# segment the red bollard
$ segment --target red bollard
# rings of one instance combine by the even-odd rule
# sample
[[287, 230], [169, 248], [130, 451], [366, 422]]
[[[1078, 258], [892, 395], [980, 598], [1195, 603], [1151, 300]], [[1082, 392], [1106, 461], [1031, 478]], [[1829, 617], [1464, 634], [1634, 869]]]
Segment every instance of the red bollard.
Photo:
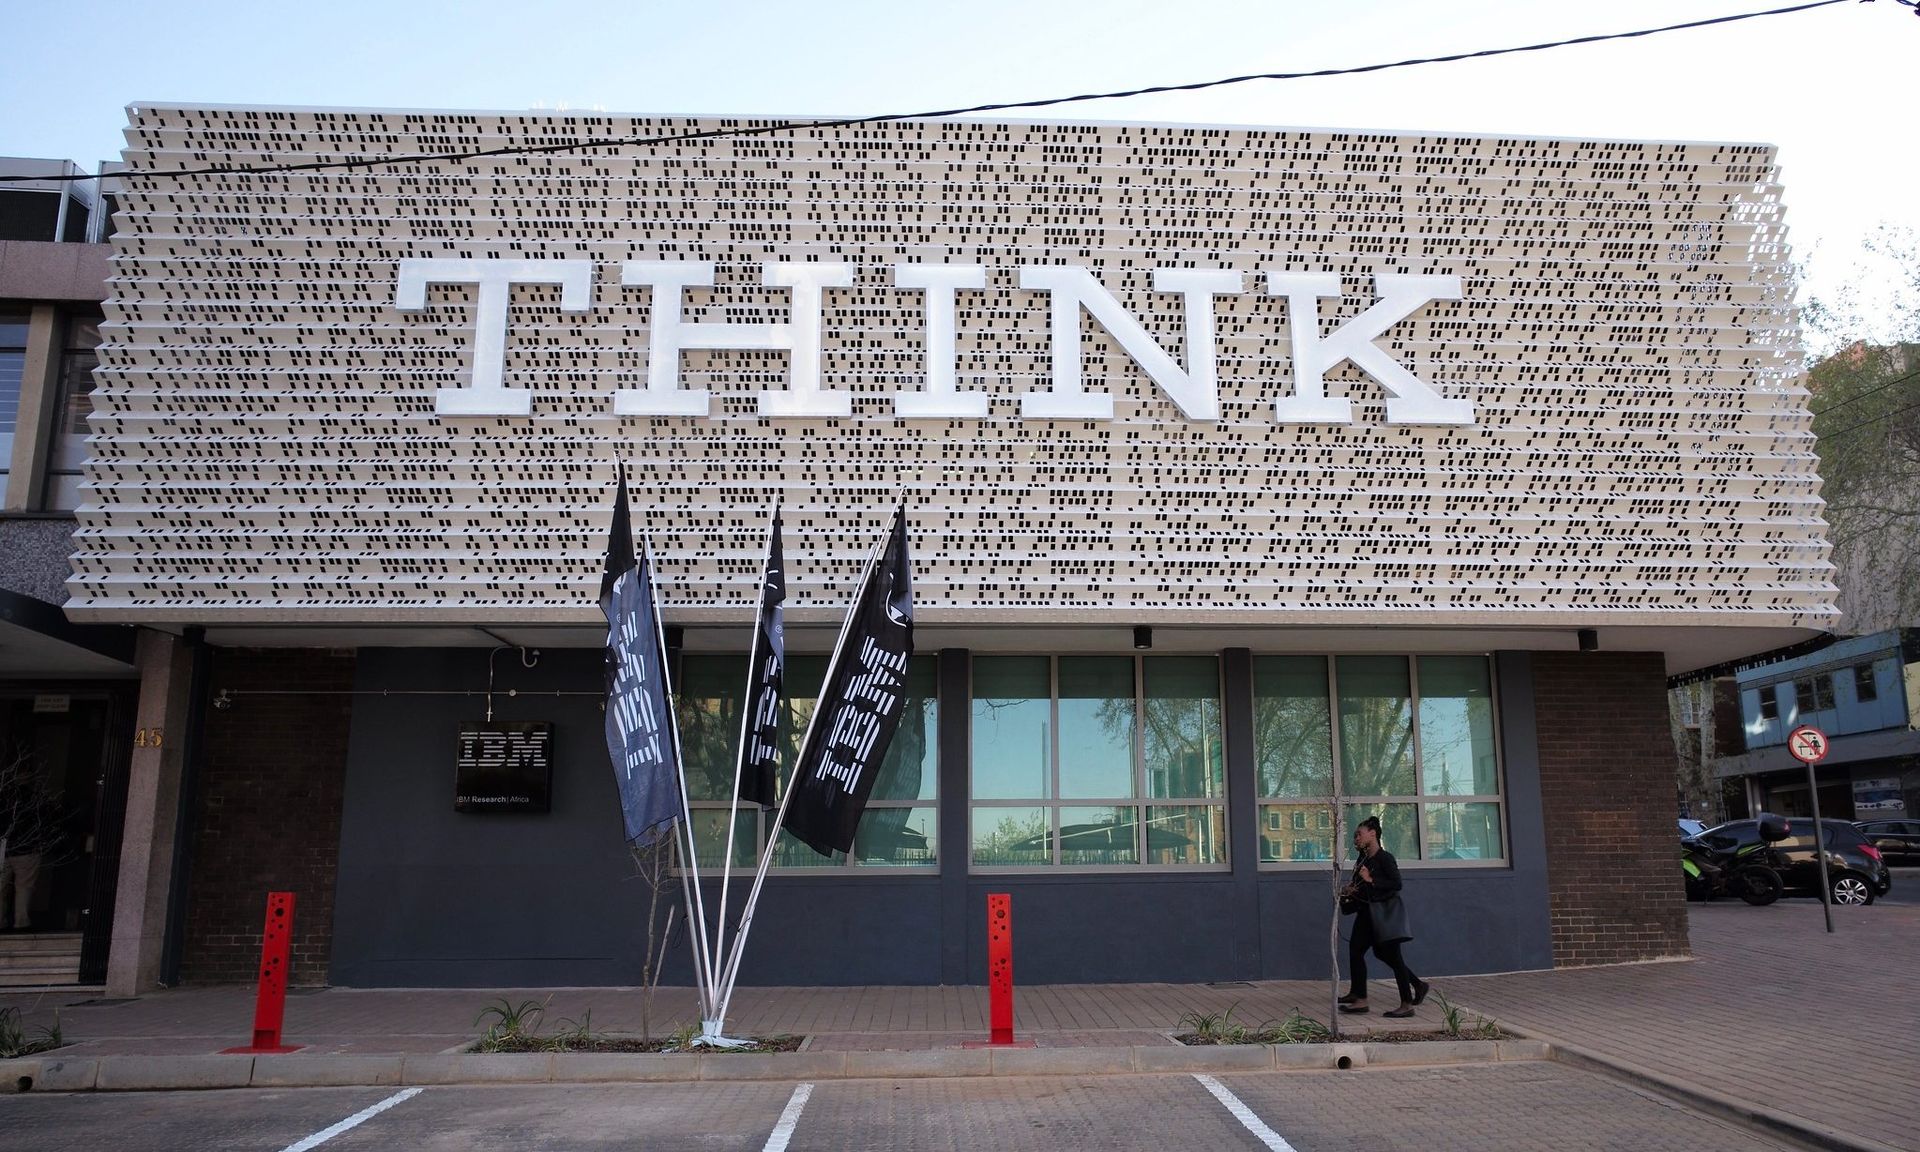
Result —
[[1010, 894], [989, 894], [988, 901], [988, 933], [990, 1012], [990, 1044], [1013, 1044], [1013, 976], [1012, 972]]
[[988, 894], [987, 932], [990, 1004], [990, 1039], [985, 1042], [966, 1041], [962, 1047], [1033, 1047], [1032, 1041], [1018, 1041], [1014, 1040], [1013, 979], [1011, 917], [1011, 895], [1006, 893]]
[[270, 892], [268, 898], [257, 993], [252, 1045], [222, 1050], [229, 1053], [285, 1053], [298, 1050], [301, 1046], [289, 1046], [281, 1044], [290, 955], [291, 931], [295, 899], [292, 892]]

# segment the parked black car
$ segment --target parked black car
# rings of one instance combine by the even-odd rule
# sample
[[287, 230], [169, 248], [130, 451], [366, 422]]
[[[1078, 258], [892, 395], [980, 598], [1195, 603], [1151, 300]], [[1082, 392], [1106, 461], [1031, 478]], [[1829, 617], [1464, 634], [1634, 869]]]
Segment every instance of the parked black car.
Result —
[[1920, 865], [1920, 821], [1911, 820], [1857, 821], [1855, 825], [1879, 852], [1887, 865]]
[[[1837, 904], [1868, 905], [1891, 889], [1891, 875], [1880, 853], [1854, 824], [1836, 819], [1822, 819], [1821, 825], [1833, 902]], [[1782, 877], [1789, 895], [1819, 895], [1819, 867], [1812, 846], [1810, 817], [1790, 817], [1788, 837], [1772, 846], [1783, 862]], [[1751, 819], [1728, 822], [1706, 831], [1700, 837], [1717, 849], [1730, 849], [1759, 841], [1757, 822]]]

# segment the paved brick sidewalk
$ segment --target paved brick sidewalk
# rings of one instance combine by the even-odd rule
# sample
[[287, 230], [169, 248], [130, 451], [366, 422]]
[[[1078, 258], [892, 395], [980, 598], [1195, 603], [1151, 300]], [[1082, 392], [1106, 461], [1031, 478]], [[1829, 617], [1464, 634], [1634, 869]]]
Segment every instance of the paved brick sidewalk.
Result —
[[[287, 1001], [286, 1039], [316, 1053], [433, 1053], [464, 1045], [477, 1036], [476, 1015], [498, 1000], [546, 1002], [544, 1025], [550, 1031], [589, 1012], [596, 1032], [639, 1033], [642, 995], [633, 989], [584, 988], [551, 990], [296, 990]], [[831, 1050], [920, 1050], [951, 1047], [987, 1037], [988, 991], [977, 987], [854, 987], [846, 988], [740, 988], [729, 1013], [734, 1034], [805, 1034], [811, 1048]], [[1295, 1007], [1324, 1020], [1329, 988], [1316, 981], [1220, 985], [1129, 984], [1031, 987], [1016, 991], [1016, 1034], [1043, 1047], [1173, 1044], [1167, 1035], [1186, 1013], [1232, 1010], [1234, 1020], [1253, 1025], [1283, 1020]], [[242, 1043], [250, 1036], [254, 997], [250, 988], [228, 986], [174, 990], [124, 1002], [93, 1002], [76, 992], [0, 996], [0, 1005], [20, 1006], [30, 1026], [50, 1023], [57, 1009], [71, 1055], [205, 1053]], [[691, 989], [661, 988], [651, 1014], [656, 1035], [697, 1018]], [[1377, 1014], [1342, 1018], [1343, 1031], [1351, 1035], [1438, 1026], [1440, 1014], [1430, 1004], [1412, 1021], [1389, 1021]]]
[[1790, 899], [1762, 909], [1735, 902], [1693, 906], [1690, 922], [1695, 961], [1450, 979], [1443, 984], [1451, 997], [1501, 1021], [1665, 1076], [1899, 1148], [1920, 1149], [1920, 906], [1881, 903], [1868, 908], [1834, 908], [1836, 934], [1827, 936], [1817, 902]]
[[[1920, 906], [1889, 904], [1835, 911], [1838, 933], [1826, 936], [1816, 903], [1790, 900], [1761, 910], [1734, 903], [1694, 906], [1694, 961], [1435, 980], [1456, 1002], [1503, 1022], [1684, 1083], [1892, 1146], [1920, 1150]], [[334, 990], [298, 992], [289, 999], [287, 1035], [314, 1053], [434, 1053], [465, 1045], [476, 1035], [475, 1016], [491, 999], [548, 999], [547, 1026], [591, 1012], [596, 1031], [638, 1032], [641, 994], [629, 989], [526, 990]], [[1249, 1024], [1281, 1020], [1294, 1008], [1324, 1016], [1327, 988], [1316, 981], [1222, 985], [1145, 984], [1030, 987], [1017, 993], [1017, 1031], [1043, 1047], [1163, 1044], [1183, 1014], [1227, 1009]], [[983, 988], [741, 988], [731, 1025], [735, 1034], [801, 1033], [819, 1050], [936, 1049], [985, 1036], [988, 995]], [[251, 1028], [252, 990], [222, 987], [176, 990], [118, 1004], [87, 1004], [79, 993], [0, 996], [0, 1006], [22, 1006], [30, 1024], [48, 1022], [57, 1007], [74, 1055], [204, 1053], [245, 1041]], [[653, 1007], [656, 1033], [694, 1018], [691, 990], [662, 988]], [[1432, 1000], [1406, 1027], [1435, 1028], [1441, 1015]], [[1376, 1013], [1342, 1022], [1344, 1027], [1380, 1030], [1392, 1024]]]

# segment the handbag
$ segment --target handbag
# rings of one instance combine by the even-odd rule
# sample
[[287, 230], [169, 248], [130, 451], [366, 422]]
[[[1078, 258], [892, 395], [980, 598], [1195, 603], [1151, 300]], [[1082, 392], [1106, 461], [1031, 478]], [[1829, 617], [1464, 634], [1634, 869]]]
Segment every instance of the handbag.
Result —
[[1375, 941], [1381, 943], [1393, 943], [1412, 939], [1405, 906], [1399, 894], [1394, 893], [1381, 900], [1368, 902], [1366, 911], [1370, 919]]
[[1360, 911], [1363, 903], [1358, 894], [1357, 887], [1350, 883], [1341, 888], [1338, 892], [1338, 907], [1341, 915], [1354, 915]]

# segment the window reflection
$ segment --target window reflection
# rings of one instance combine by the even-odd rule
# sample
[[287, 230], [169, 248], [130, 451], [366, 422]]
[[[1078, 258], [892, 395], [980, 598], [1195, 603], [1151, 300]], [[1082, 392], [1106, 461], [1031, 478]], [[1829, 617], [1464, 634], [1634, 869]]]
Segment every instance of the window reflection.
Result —
[[1356, 796], [1410, 795], [1414, 793], [1412, 707], [1407, 659], [1393, 656], [1339, 656], [1336, 667], [1339, 687], [1340, 764], [1345, 793]]
[[1059, 692], [1059, 796], [1077, 798], [1112, 798], [1136, 796], [1133, 757], [1135, 726], [1134, 660], [1130, 657], [1061, 657], [1058, 662]]
[[[1225, 773], [1218, 657], [1149, 656], [982, 657], [973, 659], [970, 853], [974, 866], [1220, 866], [1225, 860]], [[1129, 802], [1145, 797], [1168, 802], [1148, 807]], [[1058, 804], [1056, 798], [1079, 800], [1079, 804]]]
[[[1491, 660], [1481, 655], [1441, 656], [1341, 656], [1333, 661], [1338, 693], [1329, 709], [1325, 660], [1319, 657], [1277, 656], [1254, 659], [1255, 747], [1261, 790], [1259, 829], [1260, 861], [1266, 865], [1325, 861], [1336, 850], [1350, 857], [1352, 828], [1370, 814], [1382, 819], [1384, 845], [1404, 862], [1502, 860], [1504, 847]], [[1342, 823], [1335, 829], [1334, 804], [1343, 803]], [[1339, 736], [1336, 772], [1332, 734]]]
[[1255, 736], [1262, 797], [1326, 797], [1332, 794], [1332, 758], [1326, 658], [1317, 656], [1272, 656], [1255, 658]]
[[1478, 657], [1421, 657], [1418, 661], [1419, 682], [1420, 752], [1423, 793], [1446, 795], [1492, 795], [1498, 792], [1491, 689], [1486, 659]]
[[[909, 696], [898, 728], [876, 774], [873, 791], [856, 833], [855, 852], [825, 857], [783, 831], [773, 856], [775, 868], [854, 866], [929, 867], [937, 865], [937, 673], [932, 656], [915, 656], [909, 663], [906, 679]], [[687, 653], [679, 660], [676, 709], [700, 862], [716, 864], [724, 850], [725, 816], [733, 790], [741, 728], [747, 659], [744, 654]], [[784, 675], [788, 698], [783, 702], [780, 789], [784, 791], [814, 709], [828, 660], [823, 655], [789, 656]], [[736, 827], [735, 863], [755, 866], [775, 814], [747, 804]]]

